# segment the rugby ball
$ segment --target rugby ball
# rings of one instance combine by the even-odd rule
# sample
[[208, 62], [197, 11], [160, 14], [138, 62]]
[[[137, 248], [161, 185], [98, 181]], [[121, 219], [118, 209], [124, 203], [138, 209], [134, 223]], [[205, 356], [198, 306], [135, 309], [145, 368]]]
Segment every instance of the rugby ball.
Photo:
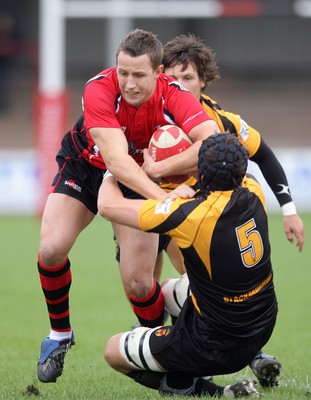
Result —
[[[148, 148], [149, 149], [149, 153], [155, 161], [160, 161], [182, 152], [191, 146], [193, 143], [189, 137], [183, 131], [180, 127], [173, 125], [166, 125], [157, 129], [153, 134], [150, 140]], [[167, 181], [173, 183], [181, 183], [185, 181], [189, 178], [189, 175], [175, 175], [163, 178]]]

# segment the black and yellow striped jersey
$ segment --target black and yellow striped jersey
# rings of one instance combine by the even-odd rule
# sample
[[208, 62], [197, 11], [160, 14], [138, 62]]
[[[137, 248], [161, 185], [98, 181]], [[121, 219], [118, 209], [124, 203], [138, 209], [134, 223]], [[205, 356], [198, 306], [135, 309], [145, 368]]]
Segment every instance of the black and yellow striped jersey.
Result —
[[[221, 132], [226, 132], [234, 134], [247, 149], [249, 153], [250, 159], [256, 152], [260, 145], [261, 138], [259, 132], [250, 126], [238, 115], [224, 110], [219, 106], [217, 102], [213, 100], [205, 94], [201, 94], [200, 101], [205, 111], [217, 124]], [[180, 184], [176, 184], [161, 182], [161, 186], [165, 191], [170, 191], [176, 188]], [[183, 183], [190, 185], [188, 186], [196, 187], [197, 181], [193, 176]]]
[[[247, 149], [249, 153], [249, 158], [257, 164], [280, 205], [281, 206], [293, 200], [292, 199], [288, 184], [287, 178], [281, 165], [273, 152], [267, 145], [258, 131], [246, 123], [239, 115], [223, 110], [216, 101], [204, 94], [201, 94], [200, 101], [206, 113], [215, 120], [221, 132], [226, 132], [234, 134]], [[163, 182], [159, 183], [164, 190], [170, 191], [176, 188], [177, 184]], [[198, 182], [194, 177], [190, 177], [185, 183], [192, 187], [196, 188]]]
[[276, 314], [277, 310], [276, 296], [274, 291], [267, 218], [262, 191], [257, 181], [248, 175], [244, 180], [241, 188], [231, 191], [216, 191], [206, 195], [199, 192], [195, 198], [159, 201], [155, 200], [146, 200], [139, 214], [140, 227], [145, 231], [167, 234], [175, 239], [182, 252], [190, 282], [193, 303], [202, 317], [208, 317], [208, 324], [212, 331], [224, 332], [235, 337], [250, 337], [259, 333]]
[[255, 129], [250, 126], [237, 114], [232, 113], [224, 110], [218, 105], [218, 103], [206, 95], [201, 93], [200, 101], [206, 113], [215, 120], [221, 132], [226, 132], [234, 134], [247, 149], [249, 153], [250, 158], [255, 154], [258, 149], [260, 145], [261, 139], [260, 133]]

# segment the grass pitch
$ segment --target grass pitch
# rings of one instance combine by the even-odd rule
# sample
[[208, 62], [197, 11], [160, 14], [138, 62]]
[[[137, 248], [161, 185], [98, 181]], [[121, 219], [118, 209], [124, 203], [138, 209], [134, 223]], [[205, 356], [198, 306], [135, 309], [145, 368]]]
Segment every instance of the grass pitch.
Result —
[[[71, 320], [76, 336], [76, 344], [69, 352], [66, 357], [64, 373], [56, 384], [44, 384], [39, 382], [36, 376], [36, 366], [41, 341], [49, 332], [48, 318], [36, 268], [40, 221], [31, 217], [0, 217], [1, 237], [0, 267], [1, 265], [0, 294], [1, 328], [0, 399], [29, 399], [40, 398], [58, 400], [62, 399], [89, 400], [101, 399], [144, 400], [160, 398], [157, 392], [143, 387], [109, 368], [102, 357], [102, 351], [108, 338], [115, 333], [128, 330], [136, 320], [124, 295], [117, 266], [114, 257], [114, 248], [110, 224], [99, 217], [80, 236], [70, 256], [73, 276], [70, 302], [71, 308]], [[306, 234], [305, 248], [300, 255], [295, 246], [288, 244], [284, 234], [280, 215], [270, 215], [270, 235], [272, 247], [272, 258], [275, 276], [275, 283], [280, 309], [276, 328], [272, 337], [264, 350], [280, 359], [283, 365], [279, 387], [273, 390], [259, 390], [270, 400], [305, 399], [311, 397], [311, 389], [309, 380], [311, 355], [310, 346], [311, 331], [310, 294], [311, 270], [310, 266], [311, 252], [310, 242], [311, 232], [311, 215], [302, 215], [305, 224]], [[214, 378], [216, 383], [229, 384], [240, 378], [253, 378], [252, 372], [248, 367], [238, 373]], [[177, 275], [167, 261], [163, 277]]]

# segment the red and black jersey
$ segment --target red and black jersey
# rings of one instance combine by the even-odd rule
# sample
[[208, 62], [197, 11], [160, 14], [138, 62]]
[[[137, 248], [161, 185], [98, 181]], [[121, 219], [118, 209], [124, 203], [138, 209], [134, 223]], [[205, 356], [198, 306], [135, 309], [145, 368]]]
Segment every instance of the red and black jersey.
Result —
[[87, 82], [83, 95], [84, 115], [84, 132], [77, 136], [72, 137], [76, 145], [82, 154], [90, 163], [99, 168], [105, 168], [104, 162], [95, 143], [88, 132], [91, 127], [114, 128], [121, 128], [128, 142], [129, 153], [140, 166], [143, 162], [143, 149], [147, 148], [153, 132], [161, 126], [168, 124], [175, 124], [180, 126], [186, 134], [195, 126], [200, 123], [212, 119], [204, 111], [201, 104], [191, 93], [187, 91], [171, 78], [164, 74], [159, 75], [153, 96], [138, 109], [124, 101], [121, 95], [115, 67], [102, 72]]
[[181, 199], [160, 201], [147, 199], [139, 213], [140, 228], [149, 232], [165, 233], [174, 238], [181, 249], [189, 278], [193, 302], [197, 311], [206, 322], [205, 330], [209, 337], [217, 332], [214, 343], [220, 343], [222, 335], [248, 339], [262, 332], [267, 324], [275, 318], [277, 311], [277, 304], [273, 281], [273, 275], [270, 257], [270, 246], [268, 232], [268, 225], [263, 196], [260, 186], [252, 177], [244, 178], [243, 188], [232, 191], [216, 191], [206, 195], [202, 194], [190, 200]]

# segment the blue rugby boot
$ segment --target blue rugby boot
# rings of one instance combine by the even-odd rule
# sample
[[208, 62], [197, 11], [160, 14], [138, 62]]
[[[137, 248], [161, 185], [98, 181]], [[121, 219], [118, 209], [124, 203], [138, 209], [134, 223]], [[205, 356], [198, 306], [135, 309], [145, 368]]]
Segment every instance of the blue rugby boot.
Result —
[[43, 340], [41, 344], [40, 354], [40, 358], [37, 365], [37, 371], [38, 379], [42, 382], [47, 383], [52, 382], [56, 382], [57, 378], [62, 375], [64, 364], [64, 359], [67, 352], [71, 346], [75, 344], [74, 338], [74, 334], [72, 332], [72, 337], [61, 341], [53, 340], [48, 337]]

